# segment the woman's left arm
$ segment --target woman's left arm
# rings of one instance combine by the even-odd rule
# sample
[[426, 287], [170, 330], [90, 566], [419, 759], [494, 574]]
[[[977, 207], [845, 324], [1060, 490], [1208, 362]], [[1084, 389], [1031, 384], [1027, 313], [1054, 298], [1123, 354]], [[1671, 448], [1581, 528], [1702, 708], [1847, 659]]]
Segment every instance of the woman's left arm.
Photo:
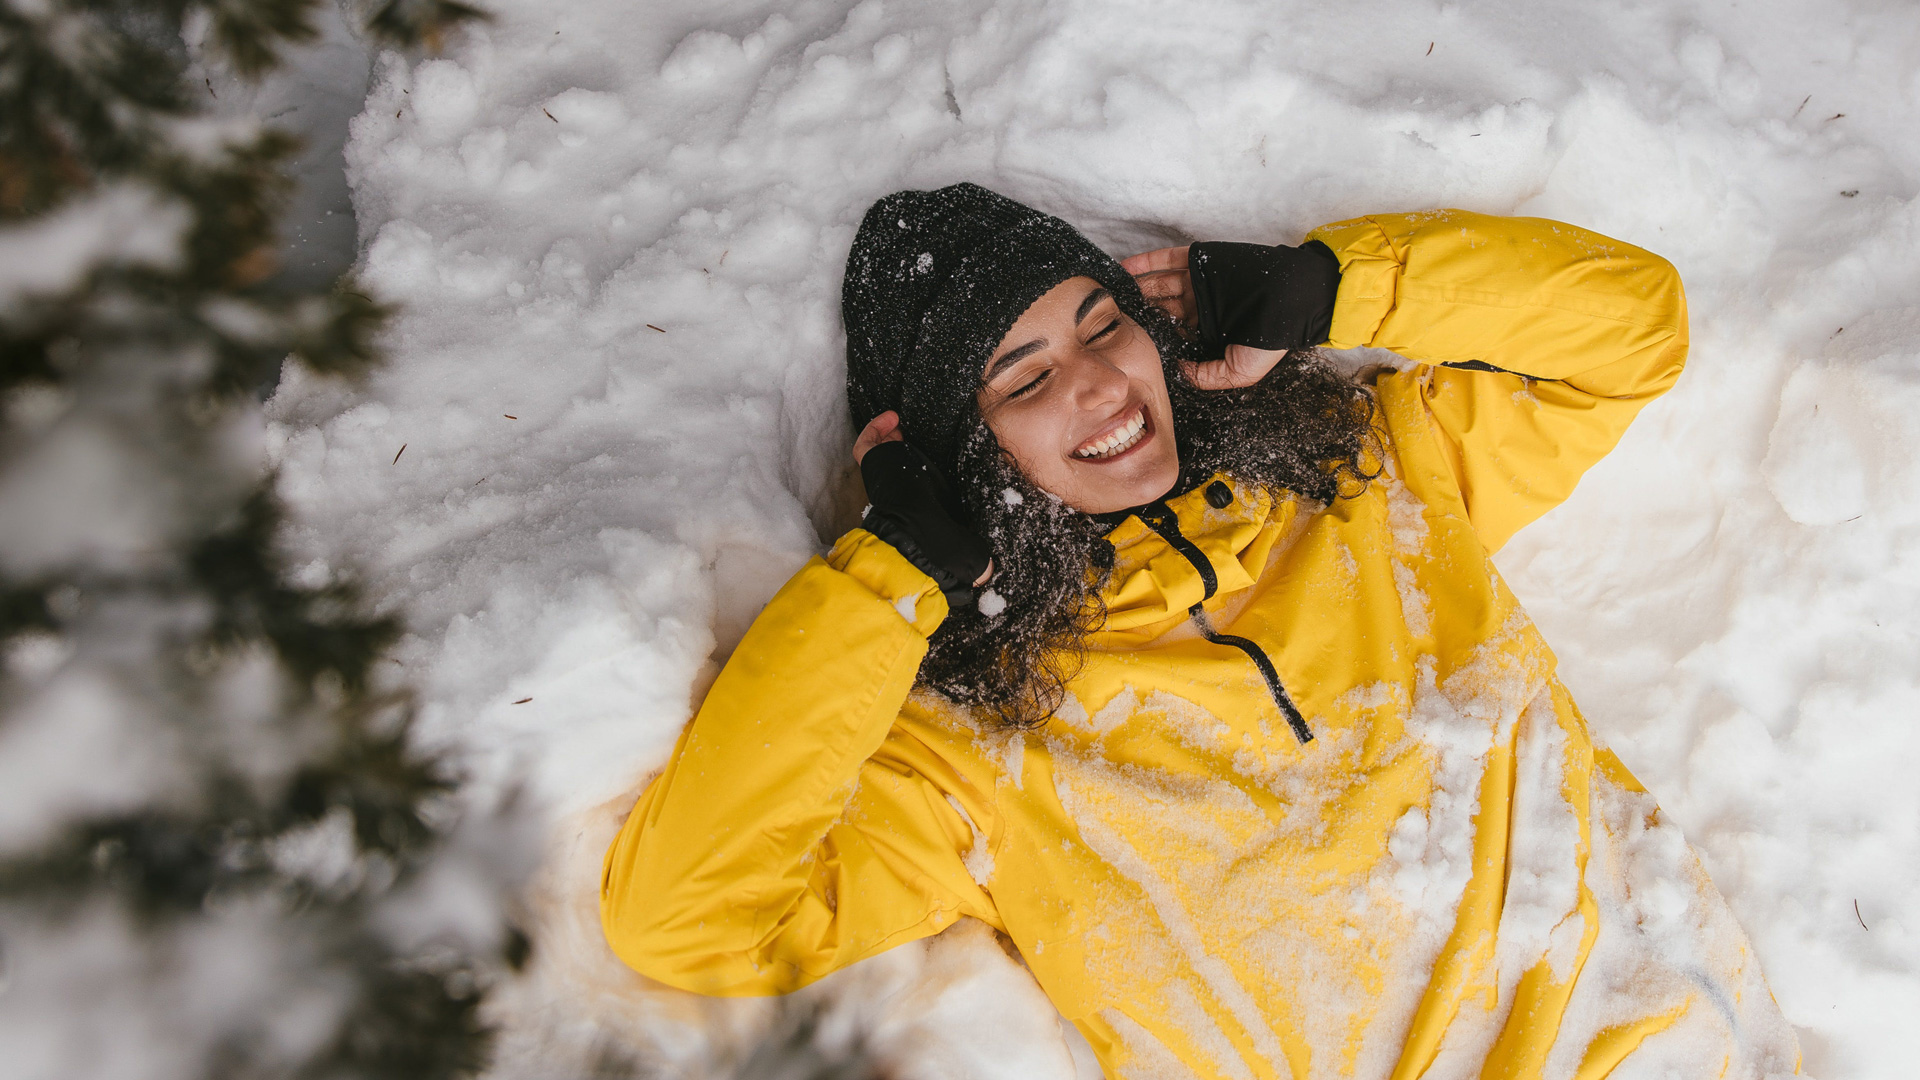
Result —
[[1414, 382], [1432, 432], [1477, 531], [1490, 551], [1568, 496], [1586, 469], [1612, 449], [1638, 411], [1677, 381], [1688, 351], [1687, 307], [1677, 271], [1657, 255], [1584, 229], [1544, 219], [1497, 217], [1455, 210], [1364, 217], [1323, 226], [1308, 235], [1333, 250], [1342, 270], [1331, 330], [1330, 347], [1379, 346], [1431, 366], [1393, 377]]

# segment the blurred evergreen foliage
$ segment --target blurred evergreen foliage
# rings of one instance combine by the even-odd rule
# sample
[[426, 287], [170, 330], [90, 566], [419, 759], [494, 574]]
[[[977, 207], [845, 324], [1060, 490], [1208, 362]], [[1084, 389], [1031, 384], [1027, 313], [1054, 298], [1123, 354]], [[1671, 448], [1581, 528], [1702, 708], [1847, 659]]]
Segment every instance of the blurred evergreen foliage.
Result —
[[[0, 536], [0, 761], [0, 924], [0, 1032], [51, 1021], [70, 1060], [16, 1058], [23, 1075], [436, 1078], [468, 1075], [483, 1065], [487, 1035], [478, 1010], [490, 973], [525, 961], [527, 940], [505, 925], [433, 927], [434, 897], [452, 874], [498, 900], [511, 876], [460, 850], [449, 771], [409, 745], [410, 696], [385, 654], [400, 624], [369, 613], [347, 583], [293, 584], [274, 541], [281, 519], [263, 457], [255, 392], [289, 360], [348, 379], [379, 363], [374, 338], [388, 312], [344, 281], [328, 292], [291, 290], [274, 279], [275, 228], [295, 140], [265, 127], [204, 115], [187, 80], [189, 31], [244, 75], [260, 76], [313, 33], [314, 0], [0, 0]], [[450, 0], [390, 0], [369, 12], [367, 30], [391, 46], [430, 47], [480, 11]], [[167, 1045], [115, 1049], [125, 1030]]]

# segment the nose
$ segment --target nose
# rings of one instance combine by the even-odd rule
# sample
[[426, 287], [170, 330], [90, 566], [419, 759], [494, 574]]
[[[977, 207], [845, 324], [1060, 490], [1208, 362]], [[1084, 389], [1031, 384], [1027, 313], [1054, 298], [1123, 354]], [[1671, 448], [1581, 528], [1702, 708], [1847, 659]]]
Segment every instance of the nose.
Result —
[[1083, 409], [1096, 410], [1125, 400], [1129, 394], [1130, 380], [1126, 373], [1098, 353], [1083, 348], [1075, 352], [1072, 361], [1076, 406]]

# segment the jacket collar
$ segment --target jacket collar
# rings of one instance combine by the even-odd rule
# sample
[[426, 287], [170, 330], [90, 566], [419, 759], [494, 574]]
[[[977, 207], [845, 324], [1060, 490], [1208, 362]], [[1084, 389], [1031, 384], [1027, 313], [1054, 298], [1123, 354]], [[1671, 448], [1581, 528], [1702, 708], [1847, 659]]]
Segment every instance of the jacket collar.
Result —
[[[1162, 501], [1175, 515], [1179, 531], [1207, 559], [1217, 582], [1215, 597], [1225, 597], [1252, 586], [1264, 570], [1273, 546], [1296, 510], [1293, 499], [1276, 502], [1262, 490], [1218, 474], [1206, 483]], [[1106, 536], [1115, 549], [1114, 571], [1103, 594], [1108, 614], [1100, 635], [1110, 644], [1150, 639], [1188, 617], [1188, 609], [1205, 598], [1204, 578], [1191, 561], [1141, 520], [1138, 512], [1129, 512]], [[1224, 508], [1215, 508], [1207, 499], [1206, 490], [1215, 482], [1225, 484], [1234, 497]]]

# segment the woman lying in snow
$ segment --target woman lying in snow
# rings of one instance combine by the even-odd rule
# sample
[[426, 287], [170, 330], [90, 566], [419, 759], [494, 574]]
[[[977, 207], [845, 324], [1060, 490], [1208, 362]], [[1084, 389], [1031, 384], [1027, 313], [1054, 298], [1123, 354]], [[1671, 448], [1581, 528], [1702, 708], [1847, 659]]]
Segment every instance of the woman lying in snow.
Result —
[[[1368, 217], [1321, 227], [1298, 249], [1210, 243], [1114, 261], [1062, 222], [968, 184], [880, 200], [859, 228], [844, 287], [851, 401], [872, 508], [861, 527], [802, 569], [760, 614], [606, 857], [603, 922], [614, 951], [646, 976], [707, 995], [777, 994], [971, 915], [1003, 931], [1112, 1077], [1756, 1077], [1797, 1071], [1797, 1051], [1741, 931], [1679, 834], [1620, 762], [1594, 742], [1543, 641], [1488, 559], [1517, 530], [1562, 500], [1644, 406], [1678, 379], [1689, 341], [1680, 280], [1664, 259], [1570, 225], [1452, 211]], [[1362, 386], [1335, 373], [1310, 346], [1391, 348], [1415, 363]]]

